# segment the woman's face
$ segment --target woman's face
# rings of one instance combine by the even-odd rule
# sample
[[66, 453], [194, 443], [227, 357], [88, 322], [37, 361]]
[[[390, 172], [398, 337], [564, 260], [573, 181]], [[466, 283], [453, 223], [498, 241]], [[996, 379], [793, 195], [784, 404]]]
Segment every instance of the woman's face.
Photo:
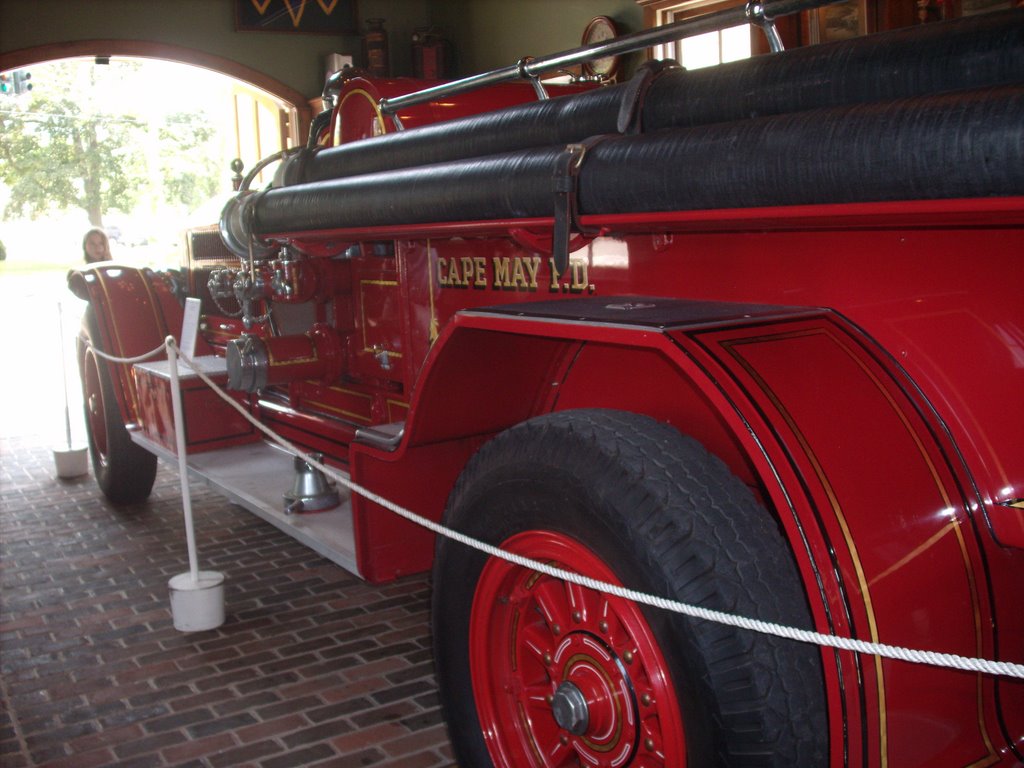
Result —
[[86, 261], [91, 262], [104, 261], [110, 259], [109, 247], [107, 239], [102, 233], [92, 233], [87, 236], [85, 243]]

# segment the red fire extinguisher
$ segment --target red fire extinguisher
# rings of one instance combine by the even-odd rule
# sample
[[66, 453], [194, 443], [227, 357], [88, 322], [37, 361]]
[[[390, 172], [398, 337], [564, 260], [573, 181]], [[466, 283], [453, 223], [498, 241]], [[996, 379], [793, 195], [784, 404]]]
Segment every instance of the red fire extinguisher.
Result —
[[443, 79], [449, 75], [450, 59], [450, 43], [434, 28], [425, 27], [416, 29], [412, 37], [412, 54], [415, 77], [422, 79]]

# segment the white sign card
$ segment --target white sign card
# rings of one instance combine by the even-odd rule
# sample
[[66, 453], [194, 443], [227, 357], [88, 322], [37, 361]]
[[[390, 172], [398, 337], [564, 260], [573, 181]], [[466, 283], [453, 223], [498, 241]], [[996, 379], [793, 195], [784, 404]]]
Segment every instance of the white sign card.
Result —
[[186, 298], [181, 335], [180, 348], [183, 355], [190, 359], [194, 359], [196, 340], [200, 315], [201, 300], [197, 298]]

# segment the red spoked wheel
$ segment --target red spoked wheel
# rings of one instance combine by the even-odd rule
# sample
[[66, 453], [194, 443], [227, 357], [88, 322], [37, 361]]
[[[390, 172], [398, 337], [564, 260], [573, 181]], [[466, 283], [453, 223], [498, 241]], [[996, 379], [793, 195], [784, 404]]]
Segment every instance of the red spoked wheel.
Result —
[[107, 498], [115, 504], [131, 504], [143, 501], [148, 497], [154, 484], [157, 468], [156, 456], [137, 445], [130, 438], [115, 395], [111, 367], [99, 359], [92, 347], [98, 337], [95, 318], [90, 307], [83, 319], [83, 328], [78, 357], [82, 382], [84, 408], [90, 454], [97, 483]]
[[[468, 768], [557, 768], [568, 766], [668, 768], [714, 765], [749, 768], [825, 765], [828, 748], [820, 656], [816, 648], [688, 618], [583, 588], [439, 537], [434, 561], [432, 609], [435, 665], [442, 703], [457, 763]], [[642, 416], [606, 410], [578, 410], [538, 417], [505, 431], [483, 446], [465, 468], [449, 499], [444, 521], [448, 526], [507, 551], [603, 581], [684, 602], [795, 626], [811, 624], [796, 568], [774, 523], [743, 483], [700, 445], [667, 425]]]
[[[683, 721], [666, 663], [649, 626], [636, 604], [492, 558], [486, 565], [478, 583], [470, 621], [470, 664], [474, 694], [488, 749], [496, 765], [554, 768], [570, 765], [660, 767], [686, 765]], [[571, 537], [552, 531], [526, 531], [506, 541], [502, 549], [618, 585], [615, 575], [595, 553]]]

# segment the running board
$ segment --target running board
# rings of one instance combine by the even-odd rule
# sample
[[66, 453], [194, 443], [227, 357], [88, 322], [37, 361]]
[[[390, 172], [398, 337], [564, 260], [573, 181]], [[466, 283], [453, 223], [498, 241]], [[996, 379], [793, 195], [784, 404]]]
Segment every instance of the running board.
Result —
[[[290, 454], [267, 443], [249, 443], [232, 447], [189, 455], [187, 460], [191, 480], [201, 480], [209, 487], [348, 571], [360, 577], [355, 551], [351, 498], [349, 492], [343, 487], [337, 488], [342, 500], [341, 506], [326, 511], [290, 514], [284, 512], [283, 494], [291, 488], [294, 478], [293, 459]], [[150, 439], [140, 430], [131, 430], [130, 435], [133, 441], [177, 469], [178, 459], [175, 453]]]

